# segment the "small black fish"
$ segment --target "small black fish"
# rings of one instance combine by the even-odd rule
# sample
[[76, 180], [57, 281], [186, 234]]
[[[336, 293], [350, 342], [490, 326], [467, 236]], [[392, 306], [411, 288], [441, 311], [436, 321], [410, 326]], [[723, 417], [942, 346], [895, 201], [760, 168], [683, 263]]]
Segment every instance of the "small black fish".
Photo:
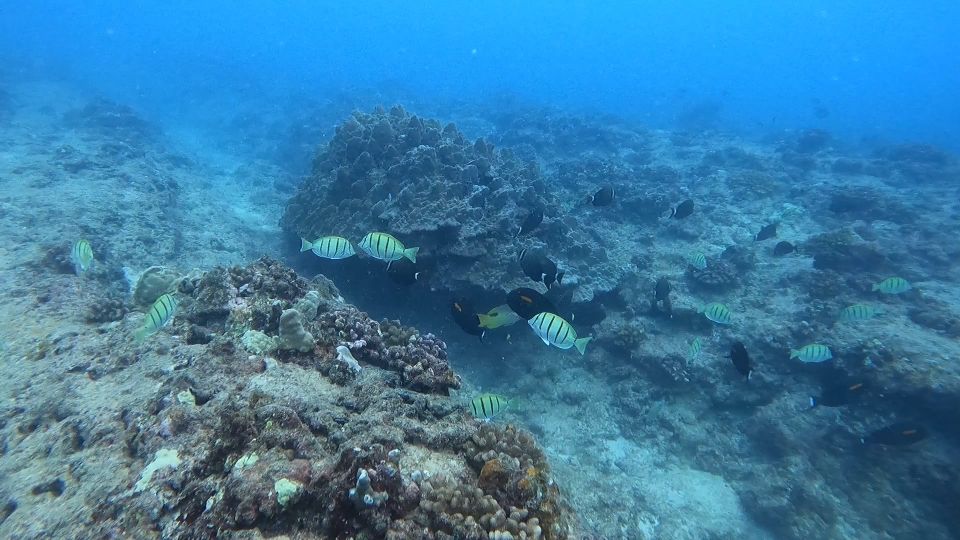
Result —
[[781, 241], [776, 244], [773, 250], [773, 255], [778, 257], [787, 255], [796, 251], [796, 249], [794, 245], [787, 241]]
[[862, 382], [853, 383], [834, 384], [823, 389], [819, 398], [812, 396], [810, 398], [810, 408], [818, 406], [837, 407], [845, 405], [854, 400], [861, 395], [865, 387]]
[[659, 310], [668, 315], [672, 315], [672, 307], [670, 297], [671, 287], [669, 281], [664, 277], [660, 277], [656, 283], [654, 293], [654, 307]]
[[684, 201], [672, 209], [668, 217], [669, 218], [682, 219], [690, 216], [694, 210], [694, 202], [691, 198]]
[[926, 430], [921, 426], [917, 424], [909, 422], [899, 422], [875, 431], [860, 439], [862, 444], [874, 444], [894, 446], [904, 446], [913, 444], [922, 440], [927, 436]]
[[557, 265], [544, 254], [538, 251], [534, 252], [530, 252], [526, 247], [519, 254], [518, 259], [525, 275], [534, 281], [544, 283], [549, 290], [554, 282], [560, 285], [564, 272], [558, 270]]
[[755, 236], [755, 241], [762, 241], [768, 239], [777, 237], [777, 229], [778, 223], [773, 223], [763, 227]]
[[486, 330], [480, 326], [480, 320], [471, 303], [465, 299], [459, 298], [452, 301], [451, 306], [451, 313], [458, 326], [470, 335], [477, 335], [482, 340]]
[[529, 212], [522, 223], [515, 237], [518, 237], [523, 234], [528, 234], [534, 230], [542, 223], [544, 215], [542, 209], [534, 209]]
[[541, 312], [558, 313], [557, 309], [552, 302], [536, 290], [528, 288], [518, 288], [509, 292], [507, 296], [507, 304], [515, 313], [525, 320], [529, 320]]
[[594, 195], [588, 196], [587, 202], [597, 207], [607, 206], [613, 203], [615, 195], [614, 187], [610, 186], [605, 186], [596, 192]]
[[389, 262], [387, 269], [387, 273], [391, 280], [400, 285], [411, 285], [417, 282], [420, 275], [416, 264], [404, 258]]
[[747, 350], [742, 342], [737, 341], [732, 344], [729, 357], [731, 358], [733, 364], [737, 371], [749, 381], [752, 373], [751, 361], [748, 354]]

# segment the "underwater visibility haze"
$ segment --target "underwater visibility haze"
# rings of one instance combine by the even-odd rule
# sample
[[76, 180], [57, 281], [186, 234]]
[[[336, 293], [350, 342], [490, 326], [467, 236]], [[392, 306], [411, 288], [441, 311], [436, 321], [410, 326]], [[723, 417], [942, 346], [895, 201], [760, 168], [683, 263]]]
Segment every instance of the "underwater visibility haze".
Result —
[[661, 539], [960, 538], [960, 83], [960, 4], [953, 2], [700, 2], [10, 2], [0, 6], [0, 534], [0, 538]]

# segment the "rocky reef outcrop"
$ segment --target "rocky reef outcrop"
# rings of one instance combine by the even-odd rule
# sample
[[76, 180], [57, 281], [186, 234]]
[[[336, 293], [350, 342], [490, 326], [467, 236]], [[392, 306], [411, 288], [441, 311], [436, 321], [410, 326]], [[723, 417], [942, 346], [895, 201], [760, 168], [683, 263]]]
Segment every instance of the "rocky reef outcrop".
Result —
[[[388, 231], [407, 245], [421, 247], [419, 258], [436, 266], [430, 274], [433, 288], [452, 290], [479, 288], [487, 291], [508, 290], [528, 283], [515, 259], [523, 247], [544, 248], [566, 273], [566, 280], [576, 284], [575, 301], [591, 300], [595, 294], [613, 290], [633, 267], [632, 261], [646, 234], [624, 234], [615, 227], [624, 220], [614, 212], [603, 212], [584, 204], [585, 196], [616, 180], [620, 202], [649, 225], [667, 205], [663, 199], [629, 184], [634, 169], [591, 156], [559, 167], [549, 178], [535, 161], [523, 161], [510, 149], [496, 149], [482, 138], [470, 142], [454, 125], [417, 117], [398, 106], [387, 111], [379, 107], [370, 114], [357, 112], [337, 128], [337, 133], [316, 159], [313, 173], [289, 202], [280, 224], [289, 232], [308, 238], [337, 233], [357, 241], [367, 232]], [[533, 209], [543, 209], [545, 220], [532, 235], [515, 238], [521, 219]], [[662, 170], [650, 172], [655, 180], [663, 176]]]
[[[457, 399], [445, 395], [461, 383], [446, 361], [446, 345], [435, 337], [391, 321], [377, 322], [343, 301], [334, 286], [322, 276], [308, 282], [274, 260], [264, 259], [243, 267], [219, 268], [183, 279], [178, 293], [181, 309], [171, 327], [135, 349], [134, 356], [164, 351], [175, 364], [162, 375], [145, 407], [123, 412], [128, 454], [142, 465], [127, 486], [101, 500], [93, 512], [92, 536], [198, 538], [239, 533], [255, 538], [276, 536], [403, 539], [490, 538], [573, 539], [576, 521], [551, 478], [549, 464], [531, 435], [513, 426], [478, 424]], [[290, 348], [282, 338], [283, 315], [293, 311], [310, 346]], [[83, 436], [86, 447], [100, 444], [95, 433]], [[130, 316], [118, 328], [137, 326]], [[103, 366], [98, 371], [108, 373], [123, 368]], [[207, 336], [202, 342], [190, 344], [195, 335]]]

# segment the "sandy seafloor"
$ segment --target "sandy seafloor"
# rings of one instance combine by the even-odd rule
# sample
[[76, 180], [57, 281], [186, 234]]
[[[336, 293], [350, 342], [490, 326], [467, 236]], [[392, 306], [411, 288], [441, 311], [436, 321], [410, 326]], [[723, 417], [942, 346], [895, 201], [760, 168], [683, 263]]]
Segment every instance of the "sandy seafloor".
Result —
[[[496, 422], [516, 422], [530, 429], [547, 450], [560, 485], [589, 531], [611, 538], [775, 538], [783, 536], [814, 538], [946, 538], [960, 535], [957, 417], [925, 417], [932, 437], [913, 448], [860, 448], [858, 436], [901, 416], [896, 406], [808, 409], [808, 396], [818, 389], [804, 371], [795, 368], [765, 392], [745, 389], [725, 358], [729, 338], [747, 339], [742, 329], [705, 329], [703, 355], [685, 364], [686, 378], [645, 379], [644, 350], [684, 357], [694, 333], [651, 318], [646, 322], [635, 354], [625, 361], [598, 344], [590, 345], [587, 356], [545, 347], [521, 328], [491, 334], [483, 346], [441, 322], [437, 331], [449, 343], [453, 365], [465, 379], [464, 396], [481, 389], [515, 397], [519, 403]], [[116, 323], [96, 324], [83, 320], [93, 288], [109, 286], [117, 297], [126, 294], [127, 278], [155, 263], [185, 270], [246, 262], [267, 254], [297, 265], [277, 224], [296, 174], [268, 159], [196, 142], [205, 136], [174, 128], [164, 133], [148, 125], [119, 143], [110, 128], [67, 119], [94, 100], [61, 84], [35, 82], [10, 88], [10, 112], [0, 125], [0, 383], [3, 455], [0, 459], [0, 537], [16, 531], [36, 537], [70, 537], [71, 524], [87, 521], [98, 497], [137, 481], [144, 465], [126, 457], [118, 441], [116, 453], [70, 452], [69, 435], [55, 425], [75, 416], [121, 416], [156, 390], [152, 371], [168, 369], [171, 359], [159, 354], [146, 356], [118, 374], [91, 381], [70, 371], [105, 344]], [[956, 266], [959, 180], [900, 192], [862, 177], [863, 184], [900, 198], [917, 220], [909, 228], [888, 222], [857, 222], [860, 232], [900, 253], [940, 249], [943, 266], [913, 267], [907, 276], [918, 290], [909, 298], [883, 298], [884, 316], [854, 329], [843, 325], [811, 338], [848, 343], [850, 348], [903, 352], [897, 368], [882, 364], [863, 368], [889, 371], [881, 379], [955, 398], [960, 390], [959, 337], [918, 325], [907, 314], [927, 297], [956, 318], [960, 292]], [[780, 189], [762, 202], [743, 204], [721, 170], [690, 192], [710, 207], [711, 222], [676, 224], [679, 233], [651, 229], [651, 263], [644, 276], [672, 275], [681, 308], [715, 299], [688, 290], [681, 282], [691, 237], [708, 256], [749, 240], [761, 223], [781, 219], [780, 238], [804, 238], [837, 228], [836, 218], [813, 215], [806, 207], [821, 196], [815, 180], [801, 189]], [[783, 336], [811, 313], [806, 288], [828, 285], [809, 282], [810, 257], [775, 258], [763, 255], [749, 285], [724, 299], [739, 318], [752, 320], [751, 336]], [[83, 278], [49, 269], [79, 236], [90, 239], [97, 254], [97, 267]], [[382, 313], [344, 288], [344, 296], [378, 317], [398, 317], [429, 331], [430, 314], [417, 314], [417, 295], [385, 302]], [[759, 379], [775, 377], [763, 363], [789, 362], [782, 351], [755, 351]], [[53, 360], [43, 352], [63, 346]]]

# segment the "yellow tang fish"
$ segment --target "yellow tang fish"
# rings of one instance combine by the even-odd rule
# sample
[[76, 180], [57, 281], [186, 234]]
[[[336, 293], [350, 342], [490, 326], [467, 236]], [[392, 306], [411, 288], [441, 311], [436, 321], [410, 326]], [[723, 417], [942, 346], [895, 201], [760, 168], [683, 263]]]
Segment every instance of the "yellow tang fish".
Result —
[[513, 324], [520, 320], [520, 316], [513, 312], [508, 305], [504, 304], [494, 308], [485, 314], [478, 314], [479, 322], [479, 326], [488, 329], [493, 329]]

